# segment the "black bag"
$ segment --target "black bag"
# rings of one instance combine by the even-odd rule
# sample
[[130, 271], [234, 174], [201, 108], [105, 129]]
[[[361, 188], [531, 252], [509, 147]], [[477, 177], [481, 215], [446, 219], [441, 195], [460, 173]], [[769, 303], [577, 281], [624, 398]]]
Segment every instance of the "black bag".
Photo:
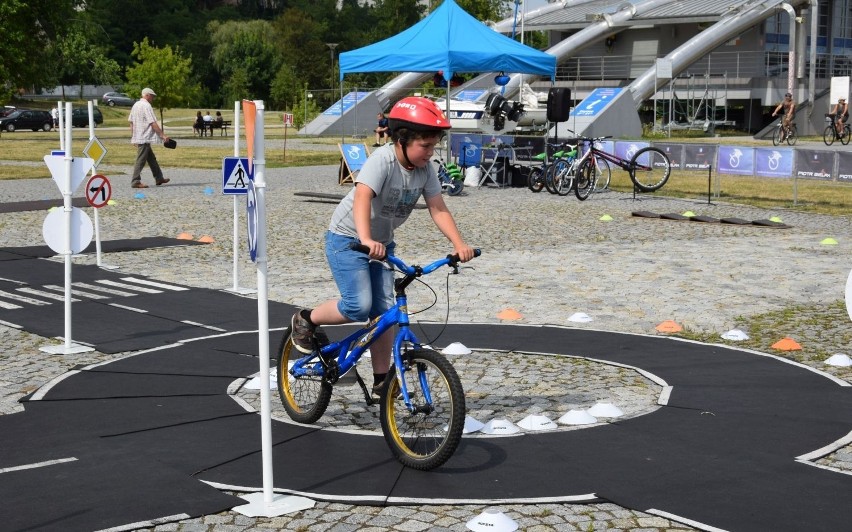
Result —
[[166, 141], [164, 141], [163, 146], [166, 148], [171, 149], [175, 149], [177, 145], [177, 143], [174, 139], [170, 139]]

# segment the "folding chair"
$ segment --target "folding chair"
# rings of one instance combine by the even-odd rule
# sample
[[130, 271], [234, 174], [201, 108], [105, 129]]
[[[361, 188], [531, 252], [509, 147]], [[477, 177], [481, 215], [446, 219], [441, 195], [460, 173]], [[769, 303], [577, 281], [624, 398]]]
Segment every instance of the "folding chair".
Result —
[[353, 144], [338, 144], [342, 156], [339, 172], [339, 184], [354, 184], [354, 181], [370, 154], [369, 150], [365, 143]]

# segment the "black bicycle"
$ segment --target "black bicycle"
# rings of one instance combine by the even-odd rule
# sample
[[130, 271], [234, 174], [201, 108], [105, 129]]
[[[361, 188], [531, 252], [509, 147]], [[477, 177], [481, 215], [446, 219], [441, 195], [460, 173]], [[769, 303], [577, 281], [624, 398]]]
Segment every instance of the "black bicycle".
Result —
[[849, 124], [844, 124], [842, 132], [838, 135], [836, 124], [836, 116], [833, 114], [825, 114], [826, 122], [830, 125], [827, 125], [823, 135], [824, 143], [829, 146], [833, 144], [837, 139], [844, 145], [848, 145], [850, 141], [850, 128]]

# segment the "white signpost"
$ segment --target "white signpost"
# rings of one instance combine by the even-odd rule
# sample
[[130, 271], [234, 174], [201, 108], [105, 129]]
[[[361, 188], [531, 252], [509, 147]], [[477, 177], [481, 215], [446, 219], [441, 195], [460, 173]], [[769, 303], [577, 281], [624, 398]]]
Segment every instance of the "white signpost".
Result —
[[247, 198], [247, 210], [254, 211], [249, 213], [249, 226], [255, 224], [254, 235], [249, 237], [255, 250], [251, 252], [252, 259], [257, 265], [258, 334], [260, 371], [261, 419], [261, 436], [263, 491], [242, 496], [249, 503], [234, 508], [235, 512], [254, 517], [260, 516], [271, 517], [303, 510], [314, 506], [315, 502], [305, 497], [278, 495], [273, 494], [272, 440], [271, 433], [271, 402], [269, 380], [269, 332], [266, 233], [265, 193], [266, 189], [265, 173], [264, 118], [264, 101], [245, 102], [244, 108], [254, 113], [254, 120], [246, 120], [247, 127], [254, 123], [254, 146], [250, 146], [252, 137], [247, 135], [249, 142], [249, 154], [254, 153], [254, 178], [251, 182]]
[[65, 103], [65, 140], [62, 144], [64, 156], [46, 155], [44, 159], [63, 197], [63, 209], [54, 211], [48, 215], [44, 222], [43, 233], [49, 246], [59, 254], [65, 255], [64, 327], [64, 344], [40, 347], [41, 351], [56, 354], [69, 354], [93, 351], [92, 347], [72, 343], [72, 328], [71, 309], [72, 295], [71, 291], [72, 255], [88, 246], [91, 241], [92, 233], [91, 222], [86, 214], [72, 206], [72, 195], [95, 163], [91, 158], [72, 158], [72, 108], [71, 103]]

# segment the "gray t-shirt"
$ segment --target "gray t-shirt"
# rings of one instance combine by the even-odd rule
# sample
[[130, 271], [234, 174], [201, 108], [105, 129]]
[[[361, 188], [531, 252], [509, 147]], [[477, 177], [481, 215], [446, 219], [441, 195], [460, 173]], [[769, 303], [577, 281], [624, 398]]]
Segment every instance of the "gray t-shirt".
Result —
[[[441, 194], [441, 186], [432, 164], [409, 171], [404, 169], [397, 159], [394, 144], [388, 144], [376, 150], [368, 159], [359, 173], [355, 182], [364, 184], [375, 192], [371, 207], [371, 238], [386, 245], [393, 241], [394, 229], [400, 226], [409, 216], [420, 197], [429, 198]], [[354, 222], [353, 209], [355, 191], [354, 187], [336, 207], [328, 229], [335, 233], [356, 238], [358, 237]]]

